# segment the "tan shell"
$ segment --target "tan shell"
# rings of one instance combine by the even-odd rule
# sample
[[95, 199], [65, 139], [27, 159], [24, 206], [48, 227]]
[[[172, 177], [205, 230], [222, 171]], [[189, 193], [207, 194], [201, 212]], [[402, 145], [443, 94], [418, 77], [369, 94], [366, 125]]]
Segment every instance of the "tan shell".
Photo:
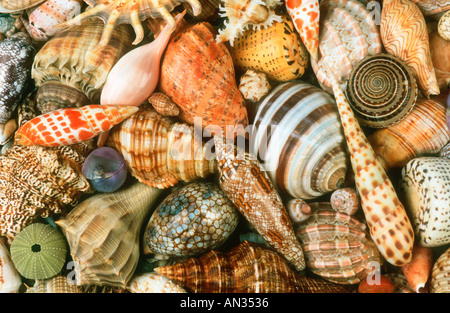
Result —
[[129, 291], [132, 293], [186, 293], [186, 290], [181, 287], [164, 276], [155, 272], [148, 273], [144, 273], [133, 277], [128, 284], [127, 289]]
[[0, 13], [9, 13], [21, 11], [36, 6], [41, 3], [45, 1], [46, 0], [19, 0], [21, 1], [15, 0], [0, 0]]
[[82, 292], [77, 285], [67, 277], [62, 275], [58, 275], [46, 280], [36, 280], [34, 286], [27, 289], [25, 293], [82, 293]]
[[257, 102], [263, 97], [271, 90], [271, 86], [269, 82], [265, 73], [260, 73], [250, 69], [245, 72], [240, 78], [239, 89], [245, 99], [253, 102]]
[[412, 0], [412, 2], [416, 4], [420, 9], [425, 16], [428, 16], [436, 14], [445, 11], [450, 10], [450, 5], [448, 1], [449, 0]]
[[429, 34], [428, 32], [431, 56], [436, 75], [437, 82], [443, 94], [450, 86], [450, 38], [447, 40], [443, 39], [439, 34], [436, 28], [436, 23], [428, 23]]
[[[441, 37], [442, 38], [448, 41], [450, 41], [450, 11], [449, 9], [439, 20], [438, 27], [438, 32]], [[450, 5], [449, 4], [449, 8], [450, 10]]]
[[385, 276], [391, 280], [394, 285], [394, 293], [415, 293], [414, 289], [410, 286], [406, 278], [403, 274], [399, 273], [386, 273]]
[[450, 293], [450, 248], [449, 248], [442, 254], [441, 254], [433, 266], [430, 281], [429, 293]]
[[156, 112], [163, 116], [175, 116], [179, 115], [179, 109], [175, 103], [166, 95], [164, 93], [158, 92], [154, 92], [150, 97], [148, 100], [151, 105], [152, 105]]

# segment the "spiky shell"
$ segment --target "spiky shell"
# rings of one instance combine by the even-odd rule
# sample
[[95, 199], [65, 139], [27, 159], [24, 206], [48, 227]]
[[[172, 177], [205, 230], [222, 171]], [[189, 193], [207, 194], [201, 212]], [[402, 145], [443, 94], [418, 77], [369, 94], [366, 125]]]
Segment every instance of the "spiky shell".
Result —
[[163, 275], [182, 286], [190, 292], [201, 293], [252, 293], [314, 293], [349, 292], [346, 287], [334, 284], [320, 279], [301, 276], [292, 269], [281, 256], [272, 250], [247, 241], [244, 241], [228, 252], [223, 252], [212, 250], [198, 258], [190, 258], [185, 261], [172, 265], [155, 268], [156, 272]]
[[143, 223], [162, 191], [137, 182], [131, 185], [112, 193], [97, 194], [86, 199], [75, 207], [65, 218], [55, 221], [61, 228], [67, 239], [70, 249], [70, 253], [74, 262], [75, 280], [77, 285], [104, 285], [121, 288], [126, 288], [128, 282], [131, 278], [136, 268], [140, 253], [140, 231]]
[[18, 292], [20, 287], [22, 284], [21, 278], [11, 259], [10, 251], [4, 242], [0, 238], [0, 293], [13, 293]]
[[67, 244], [63, 234], [57, 229], [47, 224], [37, 223], [33, 223], [25, 228], [17, 234], [10, 246], [11, 258], [15, 266], [21, 275], [29, 279], [47, 279], [57, 274], [61, 271], [66, 260]]
[[430, 286], [429, 293], [450, 293], [450, 248], [449, 248], [442, 254], [441, 254], [434, 264], [432, 270], [430, 281]]
[[34, 286], [27, 289], [25, 293], [82, 293], [79, 287], [75, 285], [73, 281], [72, 281], [67, 277], [62, 275], [58, 275], [51, 278], [44, 280], [36, 280]]
[[407, 207], [411, 217], [417, 238], [422, 246], [427, 247], [432, 247], [441, 246], [450, 243], [450, 175], [450, 160], [438, 157], [421, 157], [410, 160], [402, 170], [402, 180], [400, 186], [404, 192], [405, 200], [405, 206]]
[[41, 3], [45, 1], [46, 0], [19, 0], [21, 1], [13, 0], [1, 0], [0, 3], [0, 12], [2, 12], [9, 13], [22, 11], [29, 8], [36, 6]]
[[186, 293], [186, 290], [181, 287], [164, 276], [155, 272], [149, 272], [151, 273], [146, 273], [135, 276], [128, 282], [127, 290], [133, 293]]
[[170, 194], [154, 211], [145, 229], [144, 238], [144, 254], [155, 253], [172, 256], [194, 256], [218, 247], [225, 242], [237, 226], [239, 219], [239, 214], [233, 204], [227, 197], [218, 184], [212, 183], [199, 182], [189, 184]]

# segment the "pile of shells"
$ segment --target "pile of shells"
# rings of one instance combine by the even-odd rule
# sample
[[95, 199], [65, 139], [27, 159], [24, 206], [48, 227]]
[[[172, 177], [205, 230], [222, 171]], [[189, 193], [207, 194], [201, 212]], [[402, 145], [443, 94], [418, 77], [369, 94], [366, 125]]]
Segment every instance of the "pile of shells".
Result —
[[444, 0], [302, 0], [0, 0], [0, 293], [286, 293], [449, 292], [450, 193], [450, 4]]

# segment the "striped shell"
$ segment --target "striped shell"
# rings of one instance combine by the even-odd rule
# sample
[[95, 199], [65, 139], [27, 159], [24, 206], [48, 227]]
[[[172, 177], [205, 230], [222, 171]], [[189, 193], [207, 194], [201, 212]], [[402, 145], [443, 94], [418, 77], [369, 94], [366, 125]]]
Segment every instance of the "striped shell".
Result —
[[292, 269], [280, 255], [270, 249], [245, 241], [228, 252], [221, 252], [213, 250], [197, 258], [190, 258], [183, 262], [172, 265], [155, 268], [156, 272], [165, 276], [185, 288], [188, 292], [201, 293], [319, 293], [339, 293], [350, 292], [346, 287], [334, 284], [320, 279], [301, 276]]
[[128, 283], [127, 290], [132, 293], [186, 293], [186, 290], [185, 290], [177, 284], [171, 281], [164, 276], [155, 272], [151, 272], [149, 273], [144, 273], [133, 277]]
[[47, 0], [19, 0], [21, 1], [15, 0], [0, 0], [0, 12], [9, 13], [21, 11], [38, 5]]
[[405, 204], [411, 217], [417, 238], [421, 246], [428, 247], [432, 247], [441, 246], [450, 243], [450, 160], [438, 157], [421, 157], [410, 160], [402, 170], [402, 181], [400, 185], [404, 192], [405, 200]]
[[191, 6], [187, 3], [183, 3], [184, 8], [186, 9], [189, 16], [195, 21], [199, 21], [212, 20], [218, 17], [219, 8], [221, 4], [222, 0], [198, 0], [201, 6], [201, 11], [200, 13], [196, 12], [194, 12]]
[[163, 93], [159, 92], [155, 92], [149, 97], [148, 102], [152, 105], [156, 112], [163, 116], [175, 116], [179, 115], [179, 109], [176, 105], [168, 96]]
[[68, 277], [62, 275], [58, 275], [53, 277], [46, 280], [36, 280], [34, 286], [27, 289], [25, 293], [82, 293], [81, 289], [72, 282]]
[[441, 38], [446, 39], [444, 40], [450, 41], [450, 4], [449, 7], [449, 11], [448, 11], [439, 19], [438, 28], [438, 32]]
[[295, 226], [295, 232], [297, 237], [300, 241], [304, 250], [307, 266], [309, 270], [325, 279], [335, 283], [344, 284], [356, 284], [362, 282], [371, 271], [371, 263], [374, 262], [381, 264], [382, 260], [379, 252], [376, 246], [369, 236], [366, 225], [356, 218], [343, 213], [335, 212], [332, 208], [330, 203], [322, 202], [315, 202], [310, 204], [312, 212], [308, 220]]
[[430, 99], [421, 98], [417, 100], [416, 104], [408, 116], [398, 123], [390, 126], [384, 129], [380, 129], [369, 135], [368, 139], [376, 154], [378, 159], [386, 170], [392, 168], [397, 168], [405, 166], [407, 162], [416, 157], [438, 153], [450, 139], [450, 133], [446, 124], [445, 117], [446, 112], [445, 107], [446, 95], [443, 94], [438, 97], [434, 97]]
[[433, 266], [430, 281], [430, 286], [429, 293], [450, 293], [450, 247], [444, 253], [440, 255]]
[[418, 95], [417, 85], [412, 71], [408, 65], [398, 58], [389, 54], [376, 54], [363, 59], [354, 66], [350, 75], [346, 91], [346, 95], [349, 102], [355, 115], [362, 126], [377, 128], [383, 128], [393, 124], [397, 123], [410, 113], [416, 102]]
[[10, 252], [8, 248], [4, 242], [0, 238], [0, 293], [14, 293], [18, 292], [20, 287], [22, 284], [21, 278], [19, 273], [12, 262]]
[[349, 79], [351, 71], [354, 65], [366, 56], [380, 53], [382, 50], [382, 44], [378, 28], [374, 20], [371, 12], [362, 4], [353, 0], [325, 0], [320, 2], [320, 23], [319, 46], [320, 55], [318, 60], [311, 59], [311, 65], [316, 75], [319, 82], [325, 91], [332, 93], [332, 87], [330, 79], [320, 67], [326, 63], [333, 71], [335, 79], [339, 82], [344, 83]]
[[295, 81], [279, 85], [259, 103], [253, 127], [252, 153], [260, 158], [270, 178], [278, 189], [296, 198], [311, 199], [321, 196], [342, 186], [346, 175], [348, 158], [345, 149], [345, 141], [334, 99], [322, 90], [305, 82]]
[[425, 16], [428, 16], [436, 14], [442, 12], [450, 10], [450, 5], [448, 1], [449, 0], [410, 0], [417, 5]]
[[37, 90], [36, 97], [35, 96], [36, 107], [39, 112], [43, 114], [49, 113], [56, 110], [66, 108], [72, 108], [81, 107], [92, 103], [86, 95], [86, 94], [75, 88], [61, 83], [55, 80], [51, 80], [42, 84]]
[[239, 221], [239, 213], [217, 183], [198, 182], [189, 184], [172, 193], [166, 198], [161, 203], [155, 210], [146, 226], [143, 241], [143, 250], [145, 254], [155, 253], [172, 256], [194, 256], [218, 247], [224, 243], [234, 231]]
[[300, 199], [290, 199], [286, 204], [286, 208], [288, 212], [289, 216], [291, 220], [294, 225], [302, 222], [308, 219], [311, 213], [311, 207], [304, 200]]
[[70, 253], [74, 262], [75, 280], [77, 285], [105, 285], [120, 288], [126, 288], [128, 282], [134, 274], [140, 254], [140, 231], [145, 219], [161, 194], [160, 190], [136, 182], [113, 193], [100, 193], [86, 199], [79, 204], [63, 219], [57, 220], [56, 224], [62, 228], [70, 248]]
[[62, 269], [66, 260], [67, 244], [63, 234], [58, 230], [47, 224], [37, 223], [33, 223], [19, 232], [12, 242], [10, 248], [11, 254], [11, 258], [15, 266], [21, 275], [29, 279], [47, 279], [59, 273]]
[[213, 156], [208, 155], [208, 147], [201, 140], [197, 131], [191, 126], [181, 123], [177, 123], [172, 119], [160, 116], [151, 107], [141, 106], [137, 113], [112, 129], [109, 135], [107, 144], [121, 153], [131, 174], [141, 182], [156, 188], [166, 188], [174, 185], [180, 181], [191, 181], [197, 178], [205, 177], [217, 171], [217, 163]]
[[307, 51], [301, 40], [295, 30], [292, 22], [287, 16], [283, 15], [282, 22], [275, 22], [272, 26], [259, 30], [247, 30], [237, 37], [234, 44], [230, 49], [235, 66], [243, 70], [252, 69], [256, 71], [266, 73], [269, 79], [277, 81], [284, 82], [301, 77], [305, 72], [308, 65], [309, 56]]

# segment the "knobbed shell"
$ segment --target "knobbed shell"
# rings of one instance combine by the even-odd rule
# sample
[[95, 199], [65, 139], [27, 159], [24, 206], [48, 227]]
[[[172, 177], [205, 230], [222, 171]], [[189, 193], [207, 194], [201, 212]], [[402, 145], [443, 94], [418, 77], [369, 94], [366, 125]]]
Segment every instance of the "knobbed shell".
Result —
[[402, 170], [402, 180], [400, 186], [404, 192], [405, 200], [405, 206], [407, 207], [412, 220], [414, 229], [421, 246], [428, 247], [432, 247], [441, 246], [450, 243], [450, 160], [438, 157], [421, 157], [410, 160]]
[[172, 256], [194, 256], [218, 247], [225, 242], [237, 226], [239, 219], [239, 214], [233, 204], [227, 197], [218, 184], [200, 182], [186, 185], [169, 195], [154, 211], [146, 227], [143, 240], [144, 244], [143, 252], [146, 254], [155, 253]]
[[354, 113], [361, 125], [376, 128], [383, 128], [398, 122], [410, 113], [416, 102], [418, 95], [418, 90], [414, 75], [409, 66], [400, 59], [390, 54], [376, 54], [363, 59], [354, 66], [347, 84], [346, 95]]
[[133, 277], [128, 283], [127, 290], [133, 293], [186, 293], [186, 290], [181, 287], [164, 276], [155, 272], [151, 272], [149, 273], [144, 273]]
[[70, 253], [74, 262], [75, 280], [77, 285], [104, 285], [122, 288], [126, 288], [128, 282], [133, 275], [139, 258], [140, 232], [143, 223], [162, 191], [137, 182], [131, 185], [112, 193], [97, 194], [86, 199], [79, 204], [63, 219], [57, 220], [56, 224], [62, 228], [70, 247]]
[[333, 98], [319, 88], [301, 81], [294, 81], [278, 85], [260, 102], [255, 116], [253, 130], [254, 139], [250, 150], [261, 159], [269, 176], [277, 188], [281, 191], [287, 193], [295, 198], [312, 199], [339, 188], [343, 185], [347, 169], [348, 157], [345, 150], [345, 140]]
[[300, 275], [293, 270], [280, 255], [269, 249], [256, 244], [244, 241], [228, 252], [222, 252], [213, 250], [197, 258], [190, 258], [183, 262], [172, 265], [155, 268], [156, 272], [165, 276], [183, 287], [189, 292], [200, 293], [291, 293], [295, 292], [302, 293], [330, 293], [334, 292], [341, 293], [350, 291], [344, 286], [337, 285], [320, 279]]
[[44, 280], [36, 280], [34, 286], [27, 288], [26, 293], [82, 293], [81, 289], [77, 286], [71, 281], [70, 281], [68, 277], [62, 275], [58, 275], [51, 278]]
[[450, 41], [450, 10], [449, 10], [439, 19], [438, 28], [438, 32], [441, 38], [446, 39], [444, 40]]
[[314, 202], [309, 204], [312, 211], [308, 220], [295, 226], [295, 232], [304, 249], [307, 266], [312, 272], [332, 282], [342, 284], [356, 284], [361, 282], [371, 272], [371, 262], [383, 263], [380, 254], [376, 246], [369, 236], [366, 225], [356, 218], [343, 213], [335, 212], [329, 202]]
[[133, 176], [141, 182], [156, 188], [166, 188], [174, 185], [180, 181], [191, 181], [197, 178], [205, 177], [217, 171], [217, 163], [213, 156], [208, 155], [208, 149], [192, 126], [181, 123], [176, 123], [173, 119], [159, 115], [152, 108], [143, 105], [135, 114], [111, 130], [106, 144], [121, 153], [125, 160], [128, 169]]
[[269, 82], [265, 73], [255, 71], [250, 69], [245, 72], [240, 78], [239, 89], [245, 99], [253, 102], [257, 102], [263, 97], [271, 90], [271, 86]]
[[18, 292], [20, 287], [22, 284], [21, 278], [11, 259], [10, 251], [4, 242], [0, 239], [0, 293], [13, 293]]
[[21, 275], [29, 279], [47, 279], [59, 273], [62, 269], [66, 260], [67, 244], [63, 234], [57, 229], [47, 224], [37, 223], [33, 223], [22, 230], [14, 239], [10, 246], [11, 258], [15, 266]]
[[235, 39], [234, 46], [230, 50], [235, 66], [243, 70], [253, 69], [253, 70], [267, 74], [268, 78], [277, 81], [284, 82], [301, 77], [305, 72], [308, 65], [309, 56], [307, 51], [299, 36], [296, 32], [293, 24], [289, 17], [283, 14], [281, 22], [275, 22], [270, 26], [264, 29], [258, 30], [249, 29], [244, 32]]
[[430, 281], [430, 286], [429, 293], [450, 293], [450, 248], [448, 248], [436, 261], [433, 266]]

